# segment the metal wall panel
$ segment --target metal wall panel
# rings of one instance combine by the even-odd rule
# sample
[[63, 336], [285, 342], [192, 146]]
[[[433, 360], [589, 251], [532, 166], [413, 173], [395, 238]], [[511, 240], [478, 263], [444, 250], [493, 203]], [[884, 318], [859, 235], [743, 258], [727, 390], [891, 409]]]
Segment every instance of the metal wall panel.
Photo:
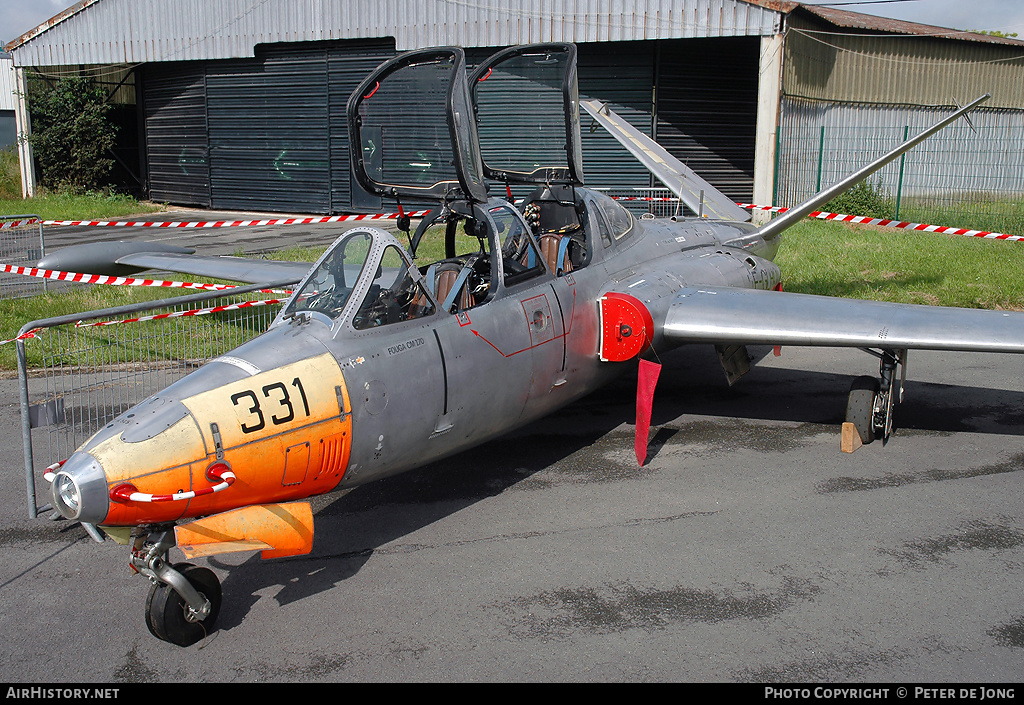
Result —
[[0, 111], [12, 111], [16, 110], [16, 101], [15, 96], [16, 84], [13, 61], [9, 58], [0, 58]]
[[662, 42], [657, 83], [657, 142], [725, 194], [739, 201], [747, 202], [752, 199], [758, 92], [759, 40], [754, 38], [732, 38]]
[[781, 12], [740, 0], [475, 0], [468, 2], [445, 0], [131, 0], [98, 0], [87, 2], [50, 25], [43, 25], [12, 44], [17, 65], [108, 64], [254, 57], [254, 46], [267, 43], [394, 37], [398, 51], [439, 45], [497, 46], [544, 41], [600, 42], [723, 36], [760, 36], [778, 33], [782, 20]]
[[150, 195], [156, 200], [226, 209], [324, 213], [352, 209], [353, 187], [349, 164], [345, 107], [349, 94], [368, 71], [395, 53], [389, 41], [306, 44], [286, 44], [260, 48], [258, 59], [210, 62], [182, 62], [147, 66], [143, 88]]
[[255, 61], [210, 62], [206, 72], [209, 131], [211, 200], [214, 207], [242, 210], [266, 210], [323, 213], [330, 211], [329, 162], [329, 132], [327, 116], [327, 56], [324, 47], [311, 50], [284, 46], [268, 49]]
[[201, 63], [171, 63], [145, 67], [144, 84], [144, 102], [145, 138], [150, 196], [153, 200], [185, 205], [210, 206], [209, 145], [207, 126], [205, 68]]
[[[792, 206], [830, 185], [949, 114], [950, 109], [876, 105], [854, 105], [785, 99], [780, 127], [776, 205]], [[869, 179], [870, 184], [891, 197], [932, 197], [943, 194], [955, 199], [969, 193], [1018, 196], [1024, 192], [1024, 111], [981, 109], [971, 113], [972, 126], [965, 120], [957, 121], [910, 151], [903, 159], [889, 164]]]
[[783, 88], [786, 97], [852, 103], [938, 106], [951, 105], [953, 99], [963, 104], [986, 92], [993, 93], [987, 107], [1024, 108], [1024, 47], [915, 36], [878, 36], [836, 33], [831, 26], [793, 17], [786, 37]]
[[[395, 53], [390, 42], [349, 42], [339, 43], [278, 45], [261, 48], [257, 60], [176, 63], [174, 70], [185, 72], [176, 80], [161, 68], [148, 71], [145, 85], [149, 166], [152, 198], [178, 203], [192, 203], [227, 209], [311, 212], [393, 209], [395, 205], [367, 195], [352, 180], [345, 111], [349, 94], [368, 71]], [[588, 43], [578, 45], [581, 98], [608, 101], [614, 110], [647, 135], [654, 131], [656, 73], [660, 78], [657, 94], [658, 138], [667, 149], [729, 195], [749, 201], [752, 181], [758, 39]], [[585, 183], [593, 188], [645, 188], [654, 185], [648, 171], [614, 139], [584, 116], [581, 124]], [[509, 107], [508, 149], [516, 150], [527, 137], [511, 129], [513, 108]], [[469, 64], [477, 63], [496, 51], [492, 47], [469, 49]], [[529, 96], [518, 96], [523, 109], [529, 110]]]
[[393, 41], [370, 41], [366, 42], [347, 42], [342, 46], [332, 46], [328, 53], [328, 86], [331, 178], [331, 208], [334, 213], [349, 210], [380, 211], [381, 199], [364, 191], [353, 178], [350, 165], [349, 138], [346, 114], [347, 101], [352, 91], [377, 66], [396, 54]]
[[[578, 70], [581, 100], [598, 100], [610, 103], [611, 109], [645, 134], [652, 135], [652, 115], [654, 100], [655, 46], [653, 42], [584, 43], [578, 46]], [[650, 187], [651, 175], [645, 167], [601, 127], [594, 124], [587, 114], [581, 110], [581, 137], [586, 185], [593, 188], [628, 187]]]

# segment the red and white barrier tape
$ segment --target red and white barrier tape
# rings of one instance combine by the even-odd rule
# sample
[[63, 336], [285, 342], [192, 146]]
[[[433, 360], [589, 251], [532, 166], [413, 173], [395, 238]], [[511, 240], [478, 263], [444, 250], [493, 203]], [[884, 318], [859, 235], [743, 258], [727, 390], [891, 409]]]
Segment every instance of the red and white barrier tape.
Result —
[[44, 471], [43, 477], [46, 482], [52, 483], [55, 477], [56, 472], [67, 460], [62, 460], [47, 467]]
[[[941, 234], [960, 235], [990, 239], [1017, 241], [1024, 240], [1024, 236], [999, 233], [963, 228], [957, 228], [894, 220], [817, 211], [809, 213], [807, 217], [825, 220], [878, 226]], [[783, 213], [789, 210], [788, 208], [771, 206], [762, 206], [742, 203], [737, 205], [743, 208]]]
[[37, 328], [29, 331], [13, 339], [5, 340], [0, 341], [0, 345], [2, 345], [20, 340], [23, 340], [36, 338], [40, 337], [36, 334], [42, 330], [41, 328]]
[[0, 222], [0, 230], [10, 228], [12, 228], [24, 225], [30, 225], [39, 223], [40, 221], [36, 219], [32, 218], [30, 219], [13, 221], [5, 222]]
[[[1024, 236], [999, 233], [963, 228], [957, 228], [894, 220], [825, 212], [815, 211], [808, 214], [808, 218], [878, 226], [941, 234], [960, 235], [989, 239], [995, 239], [1011, 241], [1024, 241]], [[782, 213], [787, 212], [790, 208], [740, 203], [736, 204], [742, 208]]]
[[[200, 229], [207, 228], [313, 224], [359, 221], [392, 220], [399, 218], [400, 213], [383, 213], [314, 217], [184, 222], [172, 221], [139, 221], [29, 220], [0, 223], [0, 229], [39, 222], [51, 226], [144, 227], [167, 228], [187, 228]], [[906, 229], [922, 232], [962, 235], [974, 237], [1015, 241], [1024, 240], [1024, 236], [1013, 235], [963, 228], [956, 228], [893, 220], [824, 212], [813, 212], [807, 217], [820, 219]], [[679, 200], [674, 197], [636, 197], [614, 197], [620, 201], [675, 202]], [[786, 212], [789, 208], [739, 203], [742, 208], [774, 212]], [[423, 217], [428, 210], [405, 213], [410, 217]]]
[[75, 328], [90, 327], [99, 327], [115, 325], [126, 323], [140, 322], [181, 317], [205, 315], [209, 314], [284, 303], [285, 299], [267, 299], [241, 302], [236, 304], [231, 304], [201, 309], [195, 309], [124, 319], [86, 323], [80, 322], [75, 324]]
[[[45, 220], [39, 221], [34, 219], [4, 223], [0, 223], [0, 229], [41, 222], [45, 226], [76, 226], [178, 228], [199, 229], [229, 227], [247, 227], [258, 226], [320, 224], [343, 222], [385, 220], [392, 220], [400, 217], [400, 213], [386, 213], [382, 214], [362, 214], [313, 217], [207, 221], [145, 221], [67, 220]], [[421, 217], [430, 211], [425, 210], [404, 213], [410, 217]]]
[[[1024, 236], [1007, 234], [971, 229], [940, 226], [888, 219], [871, 218], [866, 216], [857, 216], [835, 213], [815, 211], [811, 213], [806, 217], [818, 219], [912, 230], [920, 232], [932, 232], [940, 234], [962, 235], [987, 239], [994, 239], [1016, 241], [1024, 240]], [[679, 202], [676, 197], [615, 197], [614, 200], [623, 201], [671, 202]], [[754, 204], [736, 203], [741, 208], [781, 213], [787, 212], [790, 208], [774, 206], [763, 206]]]
[[219, 291], [235, 288], [236, 285], [187, 282], [182, 282], [101, 275], [93, 275], [10, 265], [0, 263], [0, 272], [16, 274], [58, 281], [125, 286], [169, 287]]

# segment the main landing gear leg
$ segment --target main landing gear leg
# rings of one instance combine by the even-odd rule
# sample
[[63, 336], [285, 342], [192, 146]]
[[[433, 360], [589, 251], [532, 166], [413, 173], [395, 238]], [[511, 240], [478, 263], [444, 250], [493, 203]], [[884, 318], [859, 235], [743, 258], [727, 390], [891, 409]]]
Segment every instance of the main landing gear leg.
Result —
[[192, 645], [207, 635], [212, 628], [220, 609], [222, 595], [219, 580], [211, 570], [188, 563], [168, 564], [167, 553], [175, 544], [172, 524], [157, 527], [151, 527], [150, 532], [136, 537], [131, 553], [130, 564], [132, 568], [148, 578], [152, 583], [146, 602], [146, 624], [152, 634], [162, 640], [182, 646]]
[[[896, 405], [902, 401], [906, 373], [907, 351], [886, 349], [878, 351], [868, 349], [868, 353], [880, 358], [880, 379], [867, 376], [857, 377], [852, 384], [847, 406], [846, 422], [853, 425], [862, 444], [866, 444], [880, 437], [884, 444], [893, 432], [893, 412]], [[898, 366], [901, 374], [896, 375]]]

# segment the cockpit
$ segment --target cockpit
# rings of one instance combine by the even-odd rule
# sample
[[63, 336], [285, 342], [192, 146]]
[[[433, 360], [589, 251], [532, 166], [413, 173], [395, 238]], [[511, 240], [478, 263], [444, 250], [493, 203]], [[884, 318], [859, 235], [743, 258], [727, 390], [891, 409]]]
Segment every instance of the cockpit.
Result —
[[[590, 233], [595, 230], [577, 186], [582, 184], [575, 46], [570, 44], [553, 43], [514, 47], [497, 53], [468, 73], [463, 50], [451, 47], [408, 52], [380, 66], [355, 89], [347, 105], [353, 173], [364, 190], [397, 201], [400, 213], [403, 199], [437, 203], [413, 232], [405, 228], [407, 244], [378, 230], [355, 228], [337, 241], [315, 266], [281, 315], [285, 318], [320, 319], [334, 330], [362, 331], [439, 314], [457, 314], [483, 305], [540, 277], [561, 277], [589, 264], [594, 253]], [[530, 108], [517, 116], [524, 130], [546, 137], [511, 151], [495, 138], [494, 117], [509, 114], [508, 94], [522, 90], [531, 95]], [[519, 204], [489, 196], [489, 183], [528, 185], [535, 190]]]
[[454, 314], [480, 306], [500, 295], [538, 277], [559, 277], [588, 265], [592, 255], [589, 226], [582, 199], [572, 187], [546, 186], [538, 189], [518, 205], [493, 198], [488, 204], [450, 203], [427, 213], [409, 236], [407, 249], [392, 235], [372, 228], [354, 228], [338, 239], [316, 263], [284, 309], [282, 318], [318, 319], [336, 331], [350, 323], [353, 330], [360, 331], [434, 315], [438, 311]]
[[[333, 328], [338, 321], [351, 319], [353, 328], [359, 330], [414, 319], [433, 314], [435, 307], [410, 268], [407, 257], [391, 237], [368, 229], [356, 229], [339, 238], [314, 266], [284, 309], [282, 319], [289, 319], [300, 316], [306, 319], [316, 319]], [[354, 301], [360, 302], [356, 309]], [[346, 315], [353, 308], [351, 316]]]

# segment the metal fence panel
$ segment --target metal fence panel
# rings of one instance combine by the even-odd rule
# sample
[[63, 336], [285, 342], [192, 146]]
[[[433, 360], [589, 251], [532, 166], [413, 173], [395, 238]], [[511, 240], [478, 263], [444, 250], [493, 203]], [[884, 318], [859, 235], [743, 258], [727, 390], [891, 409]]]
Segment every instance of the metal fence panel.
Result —
[[22, 332], [41, 327], [36, 339], [18, 341], [22, 404], [22, 421], [30, 517], [36, 517], [35, 476], [45, 468], [62, 461], [104, 425], [122, 413], [213, 358], [219, 356], [266, 331], [281, 305], [263, 302], [282, 300], [284, 295], [260, 293], [270, 287], [288, 286], [290, 282], [241, 287], [225, 291], [207, 292], [33, 322], [23, 327]]
[[[964, 119], [947, 127], [868, 179], [867, 190], [880, 209], [877, 213], [849, 213], [1014, 234], [1024, 234], [1024, 111], [980, 110], [972, 114], [970, 123]], [[785, 116], [778, 135], [776, 194], [773, 205], [795, 206], [937, 121], [950, 110], [824, 105], [788, 100], [785, 104]]]
[[[0, 263], [16, 266], [34, 267], [44, 254], [44, 241], [42, 221], [38, 215], [0, 215]], [[15, 274], [0, 273], [0, 299], [17, 298], [35, 295], [47, 291], [47, 280], [31, 278]]]
[[640, 216], [648, 214], [658, 217], [667, 217], [675, 215], [695, 216], [667, 187], [633, 188], [599, 188], [593, 189], [603, 193], [614, 199], [635, 216]]

